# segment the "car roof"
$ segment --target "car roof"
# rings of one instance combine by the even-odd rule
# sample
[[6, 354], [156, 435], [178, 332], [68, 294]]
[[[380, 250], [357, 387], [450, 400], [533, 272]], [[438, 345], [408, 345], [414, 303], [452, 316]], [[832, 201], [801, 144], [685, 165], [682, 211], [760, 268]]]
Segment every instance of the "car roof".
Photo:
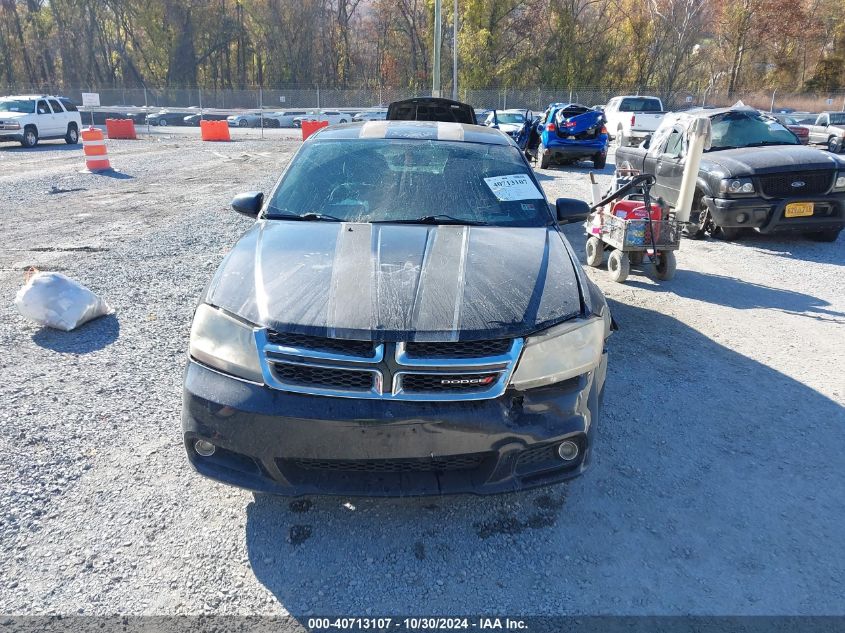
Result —
[[765, 113], [749, 106], [730, 106], [732, 107], [710, 108], [705, 108], [699, 107], [690, 109], [685, 111], [685, 114], [696, 115], [705, 115], [709, 117], [715, 116], [729, 112], [758, 112], [758, 113], [771, 115], [773, 113]]
[[376, 120], [375, 121], [357, 122], [326, 127], [309, 138], [330, 139], [405, 139], [458, 141], [499, 145], [513, 145], [512, 139], [499, 131], [485, 126], [459, 123], [424, 121], [404, 121]]
[[57, 97], [53, 97], [48, 95], [38, 94], [28, 94], [24, 95], [9, 95], [0, 97], [0, 98], [5, 99], [31, 99], [54, 98], [59, 98]]

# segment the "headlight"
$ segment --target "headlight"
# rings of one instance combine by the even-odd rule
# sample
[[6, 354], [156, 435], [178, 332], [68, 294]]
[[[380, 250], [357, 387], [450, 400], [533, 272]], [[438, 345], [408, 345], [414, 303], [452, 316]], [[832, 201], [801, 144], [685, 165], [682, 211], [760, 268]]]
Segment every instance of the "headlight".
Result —
[[5, 128], [11, 130], [21, 129], [20, 128], [20, 124], [15, 122], [10, 122], [5, 124]]
[[834, 191], [845, 191], [845, 174], [841, 173], [837, 175], [834, 186]]
[[207, 304], [201, 304], [197, 310], [192, 325], [190, 337], [190, 355], [203, 363], [227, 373], [255, 382], [263, 382], [263, 378], [259, 358], [252, 327]]
[[596, 367], [600, 363], [609, 320], [609, 314], [607, 318], [599, 317], [569, 321], [549, 329], [538, 335], [527, 338], [519, 364], [511, 379], [511, 385], [518, 389], [528, 389], [558, 382], [580, 375]]
[[720, 181], [720, 186], [719, 191], [724, 194], [726, 193], [734, 195], [739, 194], [751, 194], [755, 192], [754, 184], [750, 178], [741, 178], [739, 179], [724, 179]]

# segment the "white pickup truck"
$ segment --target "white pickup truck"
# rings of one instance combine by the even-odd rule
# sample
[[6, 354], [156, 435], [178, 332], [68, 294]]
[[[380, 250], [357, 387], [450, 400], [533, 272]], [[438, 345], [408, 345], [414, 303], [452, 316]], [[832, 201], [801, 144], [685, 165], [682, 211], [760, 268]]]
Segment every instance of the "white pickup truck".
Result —
[[17, 96], [0, 97], [0, 141], [16, 141], [25, 147], [33, 147], [42, 139], [63, 139], [70, 145], [78, 143], [81, 126], [81, 117], [75, 106], [68, 100], [57, 97], [42, 95], [21, 95]]
[[637, 145], [658, 128], [665, 114], [662, 102], [659, 98], [651, 96], [634, 96], [626, 95], [612, 98], [605, 107], [606, 126], [611, 137], [621, 146]]
[[803, 126], [808, 128], [809, 144], [816, 144], [825, 145], [830, 152], [835, 153], [845, 151], [845, 112], [823, 112], [816, 117], [815, 123]]

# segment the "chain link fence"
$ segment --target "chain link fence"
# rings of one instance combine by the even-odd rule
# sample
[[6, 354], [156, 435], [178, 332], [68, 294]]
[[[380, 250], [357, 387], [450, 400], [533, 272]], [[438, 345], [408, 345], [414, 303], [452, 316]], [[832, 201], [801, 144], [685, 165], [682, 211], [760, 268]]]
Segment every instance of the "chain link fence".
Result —
[[[353, 112], [365, 108], [386, 107], [390, 102], [428, 93], [405, 88], [386, 87], [347, 89], [295, 86], [276, 88], [223, 89], [203, 88], [104, 88], [95, 86], [74, 88], [3, 86], [0, 90], [1, 94], [60, 94], [80, 104], [82, 92], [99, 93], [102, 107], [108, 108], [187, 109], [211, 109], [235, 111], [249, 109], [269, 110], [327, 108]], [[613, 86], [607, 87], [585, 86], [557, 88], [545, 87], [516, 89], [498, 88], [460, 90], [459, 99], [480, 108], [544, 110], [550, 102], [575, 102], [590, 106], [606, 104], [613, 96], [624, 94], [659, 96], [668, 110], [675, 110], [703, 106], [729, 106], [740, 100], [746, 104], [762, 110], [786, 109], [804, 112], [817, 112], [825, 110], [845, 110], [845, 90], [822, 94], [767, 92], [738, 92], [733, 95], [711, 90], [662, 94], [660, 90], [633, 86]]]

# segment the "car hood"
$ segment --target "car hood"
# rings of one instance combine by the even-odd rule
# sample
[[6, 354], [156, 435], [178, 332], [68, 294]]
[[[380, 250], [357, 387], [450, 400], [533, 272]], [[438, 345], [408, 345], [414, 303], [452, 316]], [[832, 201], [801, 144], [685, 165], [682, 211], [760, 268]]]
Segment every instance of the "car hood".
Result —
[[739, 177], [774, 173], [834, 169], [842, 165], [831, 153], [800, 145], [793, 146], [780, 146], [739, 148], [705, 153], [702, 159], [701, 169], [706, 171], [721, 172], [726, 177]]
[[29, 116], [33, 116], [32, 113], [14, 112], [0, 112], [0, 120], [5, 119], [14, 119], [21, 118]]
[[564, 240], [554, 227], [519, 228], [370, 224], [266, 220], [257, 222], [239, 241], [218, 269], [204, 300], [258, 325], [285, 332], [366, 340], [466, 340], [523, 336], [581, 313], [581, 297], [574, 265]]

